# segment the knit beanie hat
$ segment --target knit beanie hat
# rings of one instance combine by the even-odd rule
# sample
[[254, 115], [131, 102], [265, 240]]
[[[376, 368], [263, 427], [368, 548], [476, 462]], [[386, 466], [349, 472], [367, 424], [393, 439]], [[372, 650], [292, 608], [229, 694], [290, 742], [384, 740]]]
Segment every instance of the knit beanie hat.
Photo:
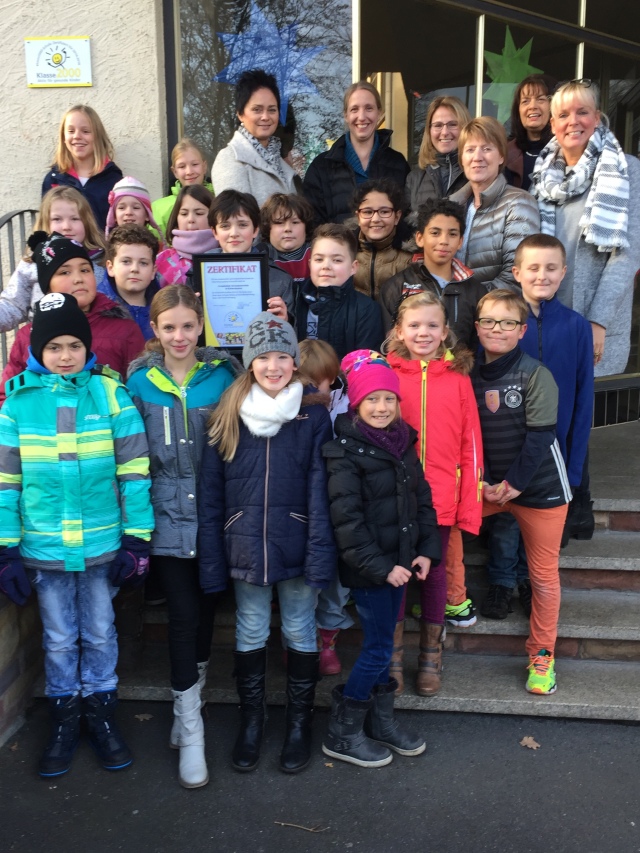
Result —
[[49, 236], [43, 231], [36, 231], [29, 238], [27, 242], [33, 253], [32, 257], [36, 265], [39, 286], [44, 294], [49, 293], [51, 279], [60, 266], [74, 258], [81, 258], [91, 262], [90, 256], [85, 248], [81, 243], [63, 236], [55, 232]]
[[151, 199], [148, 190], [140, 181], [133, 177], [127, 176], [117, 182], [109, 193], [108, 200], [110, 206], [108, 211], [105, 232], [107, 238], [112, 228], [116, 227], [115, 209], [119, 199], [126, 196], [132, 196], [141, 202], [146, 210], [150, 226], [160, 233], [160, 228], [156, 222], [153, 215], [151, 205]]
[[292, 356], [296, 366], [299, 366], [300, 354], [298, 343], [294, 330], [290, 324], [271, 313], [265, 311], [257, 315], [250, 323], [246, 334], [242, 357], [245, 368], [249, 369], [252, 362], [257, 356], [272, 352], [282, 352]]
[[360, 404], [369, 394], [383, 390], [392, 392], [401, 400], [399, 380], [397, 374], [390, 366], [385, 357], [376, 351], [362, 349], [351, 352], [344, 357], [341, 363], [341, 368], [347, 379], [347, 390], [350, 408], [357, 409]]
[[85, 345], [87, 361], [90, 357], [92, 342], [92, 333], [87, 317], [78, 305], [76, 298], [72, 294], [58, 293], [48, 293], [35, 305], [32, 325], [30, 343], [32, 355], [42, 364], [42, 355], [45, 345], [54, 338], [65, 335], [69, 335], [77, 338]]

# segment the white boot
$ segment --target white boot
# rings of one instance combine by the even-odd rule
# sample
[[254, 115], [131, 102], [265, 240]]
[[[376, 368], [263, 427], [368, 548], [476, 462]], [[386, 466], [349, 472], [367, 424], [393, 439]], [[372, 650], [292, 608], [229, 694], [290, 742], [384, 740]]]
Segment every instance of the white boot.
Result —
[[179, 723], [179, 780], [181, 785], [186, 788], [194, 788], [206, 785], [209, 779], [204, 753], [204, 724], [201, 712], [201, 685], [197, 683], [184, 692], [172, 691], [174, 702], [174, 715]]
[[[170, 734], [170, 748], [175, 749], [179, 749], [180, 719], [174, 715], [174, 718]], [[204, 688], [207, 676], [209, 662], [208, 660], [203, 662], [197, 663], [198, 679], [197, 683], [200, 687], [202, 692]], [[201, 709], [206, 704], [204, 700], [201, 700]]]

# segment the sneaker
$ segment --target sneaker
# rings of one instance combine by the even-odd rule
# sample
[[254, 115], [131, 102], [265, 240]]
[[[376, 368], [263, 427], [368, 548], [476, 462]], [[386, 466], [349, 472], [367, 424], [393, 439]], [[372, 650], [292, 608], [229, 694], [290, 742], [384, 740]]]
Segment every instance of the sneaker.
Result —
[[512, 590], [508, 587], [497, 584], [490, 584], [487, 595], [480, 609], [481, 614], [486, 618], [499, 620], [506, 619], [511, 610], [510, 603], [512, 595]]
[[460, 604], [456, 605], [446, 605], [445, 610], [445, 620], [451, 624], [458, 627], [469, 627], [473, 625], [478, 621], [475, 612], [475, 608], [470, 598], [468, 598]]
[[422, 613], [420, 604], [414, 604], [411, 608], [411, 616], [418, 621], [422, 620], [421, 619]]
[[555, 693], [557, 689], [555, 673], [555, 658], [545, 649], [541, 649], [537, 655], [530, 656], [530, 662], [528, 666], [529, 674], [526, 685], [526, 690], [531, 693], [542, 695], [549, 695]]
[[530, 619], [532, 608], [532, 590], [530, 580], [524, 580], [518, 584], [519, 602], [526, 617]]

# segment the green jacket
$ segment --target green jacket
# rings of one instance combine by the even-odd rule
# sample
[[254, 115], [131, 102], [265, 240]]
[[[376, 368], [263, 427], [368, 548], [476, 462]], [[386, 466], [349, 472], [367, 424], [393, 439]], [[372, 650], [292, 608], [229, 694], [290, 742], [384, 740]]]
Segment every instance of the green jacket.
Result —
[[[182, 188], [182, 184], [177, 179], [172, 187], [169, 195], [158, 199], [152, 203], [152, 210], [155, 221], [160, 227], [165, 238], [167, 237], [167, 225], [175, 204], [178, 195]], [[213, 186], [211, 182], [205, 181], [204, 186], [213, 193], [214, 191]]]
[[74, 375], [40, 374], [29, 369], [7, 382], [7, 399], [0, 413], [0, 546], [19, 546], [25, 565], [31, 568], [76, 571], [111, 561], [119, 549], [122, 535], [131, 535], [149, 541], [154, 525], [150, 496], [149, 455], [143, 422], [127, 391], [112, 371], [100, 367]]

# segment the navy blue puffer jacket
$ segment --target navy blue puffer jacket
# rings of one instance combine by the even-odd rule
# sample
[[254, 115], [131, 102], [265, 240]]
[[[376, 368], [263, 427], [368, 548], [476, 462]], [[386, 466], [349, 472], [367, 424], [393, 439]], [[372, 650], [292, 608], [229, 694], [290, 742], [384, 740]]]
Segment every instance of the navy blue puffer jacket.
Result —
[[300, 411], [296, 418], [283, 424], [275, 436], [264, 438], [253, 436], [241, 420], [239, 445], [232, 461], [224, 462], [215, 447], [206, 445], [203, 456], [199, 488], [199, 544], [200, 584], [207, 594], [227, 587], [229, 577], [264, 586], [304, 575], [307, 586], [326, 588], [336, 572], [336, 552], [329, 512], [326, 471], [321, 448], [332, 436], [331, 419], [322, 401], [320, 395], [303, 395]]

